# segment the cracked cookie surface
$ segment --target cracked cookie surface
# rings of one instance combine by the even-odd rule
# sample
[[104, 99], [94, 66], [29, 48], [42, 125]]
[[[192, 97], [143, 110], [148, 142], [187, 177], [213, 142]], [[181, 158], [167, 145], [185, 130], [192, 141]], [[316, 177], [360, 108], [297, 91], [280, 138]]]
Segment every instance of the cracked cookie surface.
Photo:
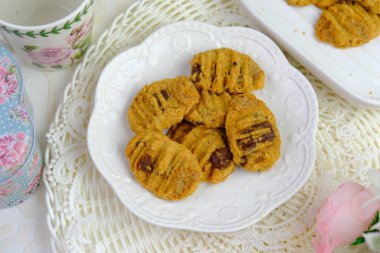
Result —
[[143, 87], [134, 99], [128, 111], [128, 119], [132, 130], [137, 133], [146, 130], [152, 130], [161, 131], [180, 122], [183, 118], [199, 100], [199, 95], [193, 84], [188, 77], [180, 76], [172, 79], [164, 79]]
[[322, 41], [331, 44], [336, 47], [341, 48], [353, 47], [362, 45], [377, 37], [380, 33], [380, 19], [378, 15], [367, 12], [358, 2], [353, 4], [337, 4], [330, 6], [324, 10], [315, 27], [317, 37]]
[[225, 121], [229, 106], [229, 103], [232, 97], [233, 96], [226, 92], [219, 94], [215, 94], [209, 91], [205, 90], [201, 90], [199, 103], [194, 106], [191, 110], [185, 117], [186, 120], [196, 125], [203, 126], [210, 128], [215, 128], [224, 127]]
[[199, 53], [194, 56], [191, 61], [192, 70], [191, 71], [191, 79], [198, 88], [210, 91], [217, 94], [228, 92], [232, 94], [246, 93], [263, 88], [265, 80], [265, 75], [263, 71], [255, 61], [249, 56], [227, 48], [222, 48]]
[[287, 4], [299, 6], [304, 6], [312, 4], [313, 4], [318, 0], [288, 0], [287, 2], [289, 3]]
[[224, 134], [218, 129], [207, 128], [200, 126], [195, 126], [185, 121], [184, 121], [169, 129], [168, 134], [171, 139], [180, 143], [189, 149], [197, 158], [201, 167], [202, 172], [201, 181], [206, 181], [212, 183], [219, 183], [225, 180], [234, 171], [235, 167], [232, 154], [228, 147], [227, 147]]
[[273, 114], [263, 101], [258, 99], [252, 94], [237, 95], [231, 102], [226, 121], [226, 131], [231, 151], [232, 151], [234, 161], [248, 171], [264, 171], [270, 168], [278, 159], [280, 155], [280, 151], [281, 141], [275, 118]]
[[179, 200], [189, 196], [195, 191], [200, 180], [201, 173], [201, 169], [197, 159], [186, 147], [171, 140], [166, 136], [159, 132], [147, 132], [141, 132], [131, 139], [126, 148], [125, 153], [129, 160], [131, 169], [137, 181], [145, 188], [160, 198], [170, 200]]

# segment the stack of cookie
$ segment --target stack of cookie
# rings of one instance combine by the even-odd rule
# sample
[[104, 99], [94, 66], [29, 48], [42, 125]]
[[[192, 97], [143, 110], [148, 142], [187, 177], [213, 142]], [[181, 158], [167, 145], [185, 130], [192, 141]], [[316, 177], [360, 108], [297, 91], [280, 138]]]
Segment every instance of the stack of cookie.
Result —
[[[146, 86], [137, 94], [128, 111], [128, 119], [132, 130], [137, 134], [127, 145], [126, 154], [130, 161], [130, 166], [138, 182], [158, 197], [170, 200], [179, 200], [192, 194], [200, 182], [219, 183], [225, 180], [234, 170], [237, 164], [249, 171], [264, 171], [271, 167], [279, 157], [281, 141], [274, 116], [264, 102], [256, 98], [251, 92], [264, 87], [265, 75], [261, 68], [248, 56], [230, 49], [223, 48], [200, 53], [194, 56], [191, 62], [192, 69], [190, 77], [180, 76], [173, 79], [165, 79]], [[168, 128], [167, 136], [162, 132]]]

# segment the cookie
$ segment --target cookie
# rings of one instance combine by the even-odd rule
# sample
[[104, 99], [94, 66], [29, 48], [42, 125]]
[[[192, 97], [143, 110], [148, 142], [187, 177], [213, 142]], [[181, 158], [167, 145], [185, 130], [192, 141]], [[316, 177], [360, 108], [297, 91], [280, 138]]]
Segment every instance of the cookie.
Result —
[[145, 188], [160, 198], [168, 200], [179, 200], [189, 196], [195, 191], [200, 181], [201, 171], [197, 158], [187, 149], [183, 146], [171, 140], [166, 136], [158, 132], [152, 132], [146, 131], [138, 134], [130, 140], [125, 151], [126, 155], [129, 159], [131, 169], [137, 181]]
[[220, 49], [212, 50], [196, 54], [191, 61], [192, 70], [191, 71], [191, 79], [198, 88], [210, 91], [217, 94], [228, 92], [234, 94], [251, 92], [251, 91], [263, 88], [265, 79], [265, 75], [263, 71], [256, 62], [252, 60], [249, 56], [227, 48]]
[[226, 131], [230, 147], [233, 154], [233, 158], [234, 162], [240, 165], [245, 169], [249, 171], [264, 171], [270, 168], [276, 162], [280, 155], [280, 151], [281, 141], [275, 118], [273, 114], [263, 101], [259, 100], [253, 94], [246, 94], [242, 95], [239, 95], [233, 98], [230, 104], [230, 108], [227, 115], [226, 124]]
[[196, 127], [196, 126], [191, 123], [188, 122], [184, 120], [182, 121], [176, 125], [172, 126], [168, 131], [167, 136], [172, 140], [179, 143], [182, 143], [185, 137], [190, 131]]
[[158, 81], [144, 87], [137, 95], [134, 99], [128, 111], [128, 119], [132, 130], [136, 133], [147, 130], [152, 130], [161, 131], [180, 122], [183, 118], [199, 100], [199, 96], [198, 92], [188, 77], [180, 76], [175, 78]]
[[185, 117], [186, 120], [196, 125], [203, 126], [210, 128], [215, 128], [224, 127], [226, 117], [229, 106], [229, 103], [232, 97], [229, 93], [225, 92], [219, 94], [215, 94], [209, 91], [205, 90], [201, 90], [199, 103], [193, 107], [189, 113]]
[[202, 172], [201, 181], [206, 181], [212, 183], [219, 183], [223, 181], [234, 171], [235, 167], [232, 154], [226, 144], [224, 135], [220, 130], [207, 128], [200, 126], [193, 126], [191, 129], [191, 124], [184, 121], [169, 130], [168, 135], [171, 139], [176, 141], [182, 144], [190, 150], [197, 158], [201, 167]]
[[330, 6], [324, 10], [320, 18], [315, 26], [317, 37], [322, 41], [331, 44], [336, 47], [340, 48], [344, 48], [358, 46], [368, 42], [380, 34], [380, 18], [375, 14], [367, 12], [360, 4], [355, 3], [353, 4], [337, 4]]
[[288, 4], [292, 5], [301, 6], [305, 6], [310, 4], [314, 4], [317, 0], [288, 0], [288, 2], [287, 0]]
[[359, 0], [358, 2], [366, 9], [370, 12], [376, 14], [380, 15], [380, 0]]
[[320, 8], [326, 8], [330, 6], [338, 3], [342, 1], [340, 0], [317, 0], [316, 2], [315, 0], [315, 5]]

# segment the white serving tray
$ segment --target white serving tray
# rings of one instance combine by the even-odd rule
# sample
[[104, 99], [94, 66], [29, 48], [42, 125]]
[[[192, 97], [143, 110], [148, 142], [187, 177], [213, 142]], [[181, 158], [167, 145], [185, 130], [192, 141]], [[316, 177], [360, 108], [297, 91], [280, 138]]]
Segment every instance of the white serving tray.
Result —
[[314, 26], [320, 16], [321, 10], [312, 5], [305, 7], [296, 7], [288, 5], [286, 0], [241, 0], [241, 2], [252, 15], [255, 20], [260, 23], [265, 32], [271, 36], [285, 49], [316, 76], [338, 94], [357, 106], [366, 107], [380, 108], [380, 36], [369, 43], [359, 47], [347, 49], [338, 49], [319, 41], [315, 35]]

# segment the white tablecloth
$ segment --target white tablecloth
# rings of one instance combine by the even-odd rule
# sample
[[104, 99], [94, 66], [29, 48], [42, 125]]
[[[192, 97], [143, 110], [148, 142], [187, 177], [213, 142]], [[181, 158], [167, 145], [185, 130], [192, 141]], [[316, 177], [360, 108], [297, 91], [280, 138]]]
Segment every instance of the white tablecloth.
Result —
[[[39, 189], [24, 203], [16, 207], [8, 209], [0, 210], [0, 253], [46, 253], [51, 252], [50, 243], [50, 234], [46, 224], [47, 212], [45, 202], [45, 188], [42, 182]], [[33, 107], [38, 140], [44, 150], [47, 145], [45, 135], [54, 116], [58, 105], [61, 103], [64, 90], [66, 86], [70, 81], [75, 67], [70, 69], [56, 72], [43, 72], [32, 68], [24, 63], [16, 55], [16, 59], [18, 59], [25, 77], [24, 82]], [[95, 18], [93, 40], [94, 42], [104, 30], [107, 29], [117, 15], [125, 11], [135, 0], [96, 0]], [[5, 43], [3, 42], [0, 36], [0, 43]]]

